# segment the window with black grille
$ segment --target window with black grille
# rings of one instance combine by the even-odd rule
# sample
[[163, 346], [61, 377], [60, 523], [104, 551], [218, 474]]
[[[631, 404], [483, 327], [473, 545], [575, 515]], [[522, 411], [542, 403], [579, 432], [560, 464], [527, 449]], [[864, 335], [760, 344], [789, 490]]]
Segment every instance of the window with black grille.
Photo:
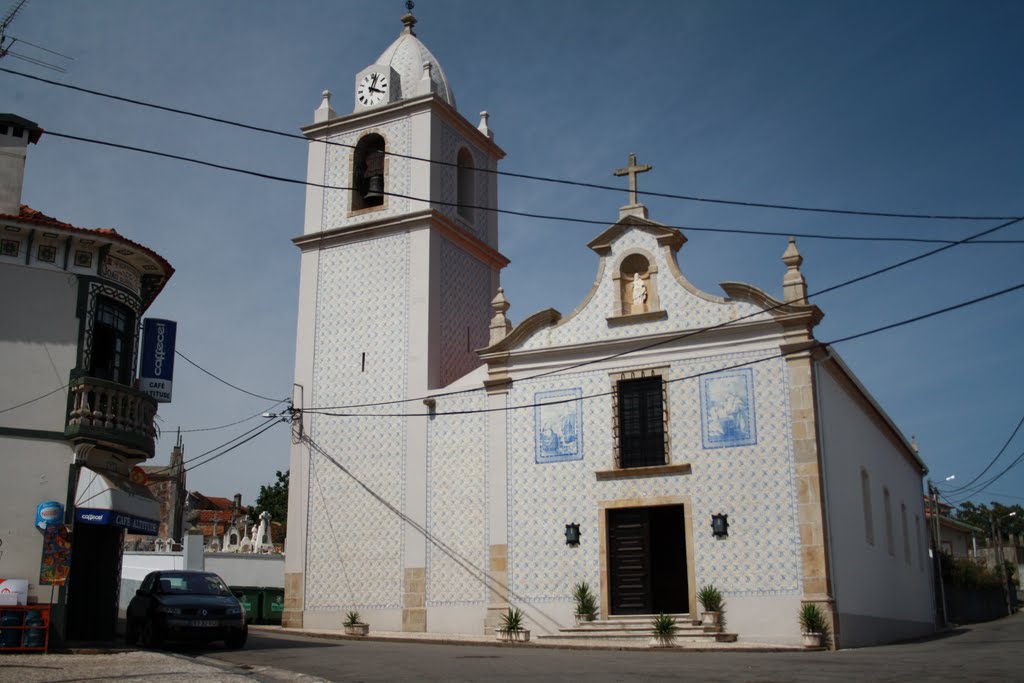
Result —
[[626, 468], [662, 465], [666, 464], [662, 379], [659, 375], [635, 379], [619, 380], [617, 384], [619, 441], [619, 467]]

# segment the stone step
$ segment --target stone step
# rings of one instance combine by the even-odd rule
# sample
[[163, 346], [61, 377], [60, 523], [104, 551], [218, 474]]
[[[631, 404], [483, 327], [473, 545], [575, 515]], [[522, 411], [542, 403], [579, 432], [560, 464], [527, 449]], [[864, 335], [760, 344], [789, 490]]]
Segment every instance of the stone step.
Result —
[[[580, 624], [570, 627], [564, 627], [559, 630], [563, 632], [596, 633], [613, 632], [637, 632], [650, 633], [652, 630], [652, 625], [645, 623], [614, 624], [612, 623], [598, 623], [592, 622], [588, 624]], [[690, 624], [678, 624], [677, 628], [679, 632], [700, 632], [704, 630], [701, 626], [694, 626]]]

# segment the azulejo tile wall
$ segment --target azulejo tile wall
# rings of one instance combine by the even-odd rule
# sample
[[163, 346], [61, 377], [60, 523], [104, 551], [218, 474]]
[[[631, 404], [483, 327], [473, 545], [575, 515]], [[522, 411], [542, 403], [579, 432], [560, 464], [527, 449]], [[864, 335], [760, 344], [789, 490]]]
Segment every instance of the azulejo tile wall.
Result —
[[[696, 329], [724, 323], [749, 315], [751, 320], [771, 318], [769, 313], [759, 313], [760, 309], [751, 304], [738, 302], [719, 303], [696, 296], [676, 281], [672, 275], [663, 250], [657, 243], [653, 235], [639, 230], [633, 230], [616, 240], [607, 261], [607, 267], [598, 286], [598, 290], [585, 308], [572, 317], [564, 319], [561, 324], [540, 330], [522, 344], [522, 349], [536, 349], [669, 332]], [[669, 313], [664, 320], [610, 327], [606, 319], [616, 313], [619, 292], [613, 277], [620, 258], [626, 249], [635, 247], [645, 250], [653, 257], [658, 269], [656, 276], [661, 308]]]
[[441, 336], [440, 376], [442, 385], [447, 385], [480, 365], [481, 361], [475, 350], [488, 346], [491, 292], [490, 287], [491, 273], [490, 268], [447, 240], [442, 239], [440, 254], [441, 280], [440, 332]]
[[[497, 244], [491, 244], [487, 237], [487, 227], [491, 212], [475, 208], [471, 212], [472, 220], [466, 221], [459, 214], [456, 205], [458, 201], [457, 186], [457, 170], [456, 166], [434, 165], [432, 171], [440, 174], [441, 184], [440, 203], [435, 208], [458, 225], [462, 226], [473, 235], [493, 248], [497, 248]], [[474, 162], [475, 195], [473, 205], [481, 207], [490, 206], [490, 179], [493, 175], [482, 170], [488, 167], [488, 158], [445, 123], [441, 123], [443, 159], [453, 164], [457, 163], [459, 148], [464, 147], [470, 151]]]
[[[316, 310], [313, 384], [310, 401], [317, 408], [405, 398], [407, 384], [408, 256], [408, 235], [395, 235], [327, 249], [320, 253]], [[311, 454], [308, 500], [309, 527], [307, 536], [305, 597], [307, 609], [343, 609], [355, 607], [400, 607], [402, 603], [403, 559], [402, 522], [354, 481], [319, 454]], [[310, 435], [366, 485], [400, 509], [405, 498], [405, 422], [403, 418], [329, 416], [313, 414]], [[382, 412], [379, 408], [346, 408], [337, 412], [370, 414]], [[365, 266], [372, 264], [374, 273], [386, 273], [387, 277], [370, 277]]]
[[[385, 138], [387, 152], [396, 154], [387, 156], [386, 191], [407, 197], [411, 195], [411, 169], [409, 159], [399, 156], [410, 154], [412, 128], [409, 119], [401, 119], [384, 125], [334, 136], [328, 139], [332, 144], [328, 149], [323, 183], [331, 188], [347, 188], [352, 186], [352, 172], [353, 148], [365, 134], [378, 133]], [[386, 208], [348, 218], [351, 205], [350, 191], [345, 189], [325, 189], [322, 221], [325, 230], [398, 215], [410, 211], [412, 200], [397, 196], [386, 196]]]
[[[692, 464], [691, 475], [597, 481], [594, 472], [613, 468], [611, 401], [609, 396], [586, 398], [611, 391], [609, 372], [591, 372], [515, 382], [508, 397], [510, 406], [530, 405], [537, 390], [582, 389], [583, 427], [587, 436], [582, 460], [539, 465], [534, 462], [534, 428], [532, 408], [508, 412], [508, 495], [509, 579], [512, 590], [521, 599], [537, 602], [568, 600], [574, 583], [586, 579], [593, 587], [599, 584], [598, 506], [601, 501], [662, 496], [687, 497], [691, 502], [695, 571], [698, 584], [712, 582], [727, 595], [799, 594], [801, 566], [785, 362], [768, 351], [754, 351], [671, 363], [669, 379], [671, 462]], [[703, 448], [698, 375], [757, 360], [750, 367], [753, 377], [753, 399], [759, 422], [758, 444], [710, 449]], [[711, 536], [711, 514], [728, 513], [731, 529], [728, 539], [717, 541]], [[583, 541], [576, 549], [564, 545], [564, 524], [580, 523]], [[625, 363], [615, 371], [632, 369]]]
[[487, 476], [489, 441], [487, 414], [443, 415], [447, 412], [485, 409], [487, 404], [485, 392], [481, 391], [438, 398], [436, 406], [437, 415], [431, 419], [428, 428], [428, 495], [427, 526], [434, 542], [427, 543], [427, 561], [426, 598], [428, 606], [482, 604], [486, 602], [486, 584], [481, 574], [488, 569], [488, 481]]

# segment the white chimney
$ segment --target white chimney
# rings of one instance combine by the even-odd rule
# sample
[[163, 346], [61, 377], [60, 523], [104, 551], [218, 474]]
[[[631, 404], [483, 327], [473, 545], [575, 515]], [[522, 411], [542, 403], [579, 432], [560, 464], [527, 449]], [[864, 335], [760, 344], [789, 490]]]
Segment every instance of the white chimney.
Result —
[[43, 131], [36, 123], [10, 113], [0, 113], [0, 214], [19, 215], [26, 158], [28, 144], [37, 142]]

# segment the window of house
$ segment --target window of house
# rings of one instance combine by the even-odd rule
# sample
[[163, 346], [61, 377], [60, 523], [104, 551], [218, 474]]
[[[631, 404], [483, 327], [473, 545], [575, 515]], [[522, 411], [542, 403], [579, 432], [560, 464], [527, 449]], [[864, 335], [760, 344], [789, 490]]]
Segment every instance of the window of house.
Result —
[[923, 571], [924, 567], [924, 554], [922, 541], [921, 522], [920, 516], [915, 515], [915, 533], [918, 558], [919, 569]]
[[903, 540], [903, 545], [905, 564], [910, 565], [911, 563], [911, 552], [909, 536], [907, 509], [905, 504], [901, 502], [901, 528]]
[[132, 355], [135, 337], [135, 315], [128, 307], [106, 298], [98, 298], [93, 329], [90, 376], [126, 385], [131, 384], [132, 364]]
[[872, 508], [870, 486], [870, 478], [865, 468], [861, 468], [862, 503], [865, 532], [865, 540], [870, 546], [875, 544], [874, 534]]
[[475, 179], [473, 158], [469, 150], [463, 147], [459, 150], [457, 160], [457, 196], [458, 214], [467, 221], [471, 221], [473, 217], [473, 208], [476, 204], [475, 193]]
[[355, 211], [384, 205], [386, 172], [385, 155], [385, 142], [383, 137], [377, 134], [369, 134], [360, 139], [353, 153], [353, 168], [351, 209]]
[[883, 492], [885, 517], [886, 537], [887, 550], [891, 557], [895, 555], [894, 543], [893, 524], [890, 493], [888, 489], [884, 487]]
[[625, 468], [665, 465], [667, 460], [663, 382], [660, 374], [630, 379], [619, 379], [616, 388], [618, 428], [618, 467]]

